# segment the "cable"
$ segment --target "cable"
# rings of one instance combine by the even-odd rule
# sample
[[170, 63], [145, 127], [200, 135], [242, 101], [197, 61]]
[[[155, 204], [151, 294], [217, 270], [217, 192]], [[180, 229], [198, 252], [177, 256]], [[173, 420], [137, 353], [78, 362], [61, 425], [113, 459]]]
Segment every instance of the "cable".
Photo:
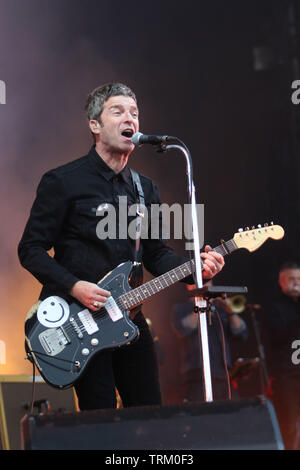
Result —
[[230, 400], [232, 399], [231, 388], [230, 377], [227, 364], [226, 351], [226, 343], [224, 331], [223, 324], [216, 307], [214, 305], [212, 310], [216, 313], [220, 328], [221, 332], [222, 340], [222, 353], [224, 366], [226, 377], [228, 393], [228, 399]]
[[33, 366], [33, 374], [32, 389], [32, 393], [31, 410], [31, 414], [33, 414], [34, 405], [35, 399], [35, 373], [36, 369], [34, 361], [32, 362]]

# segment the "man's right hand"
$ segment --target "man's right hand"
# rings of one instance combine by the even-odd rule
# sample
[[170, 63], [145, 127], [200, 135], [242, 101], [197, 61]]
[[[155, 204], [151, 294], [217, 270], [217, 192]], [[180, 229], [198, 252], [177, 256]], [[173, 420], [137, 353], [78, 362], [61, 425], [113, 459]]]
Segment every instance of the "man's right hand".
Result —
[[[86, 306], [90, 310], [96, 311], [105, 305], [106, 301], [110, 296], [110, 292], [105, 290], [101, 288], [96, 284], [85, 281], [77, 281], [73, 286], [70, 291], [70, 295], [77, 299], [81, 303]], [[98, 302], [98, 304], [94, 305], [95, 302]]]

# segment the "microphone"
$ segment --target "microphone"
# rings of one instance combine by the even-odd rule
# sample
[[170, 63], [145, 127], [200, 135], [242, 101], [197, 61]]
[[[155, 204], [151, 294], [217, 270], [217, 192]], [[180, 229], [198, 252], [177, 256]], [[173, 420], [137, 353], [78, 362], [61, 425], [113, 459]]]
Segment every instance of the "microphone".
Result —
[[133, 135], [131, 139], [132, 142], [135, 146], [145, 144], [158, 145], [160, 144], [168, 142], [166, 141], [173, 139], [166, 135], [164, 136], [150, 135], [146, 135], [139, 132], [138, 132], [134, 134]]

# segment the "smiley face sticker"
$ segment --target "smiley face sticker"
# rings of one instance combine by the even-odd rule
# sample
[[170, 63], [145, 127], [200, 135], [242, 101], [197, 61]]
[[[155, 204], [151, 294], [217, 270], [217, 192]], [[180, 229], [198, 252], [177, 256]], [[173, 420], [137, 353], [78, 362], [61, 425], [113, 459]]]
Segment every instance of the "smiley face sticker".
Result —
[[39, 322], [44, 326], [50, 328], [55, 328], [60, 326], [64, 324], [68, 318], [70, 311], [68, 303], [62, 298], [58, 296], [50, 296], [43, 301], [39, 306], [37, 312], [37, 317]]

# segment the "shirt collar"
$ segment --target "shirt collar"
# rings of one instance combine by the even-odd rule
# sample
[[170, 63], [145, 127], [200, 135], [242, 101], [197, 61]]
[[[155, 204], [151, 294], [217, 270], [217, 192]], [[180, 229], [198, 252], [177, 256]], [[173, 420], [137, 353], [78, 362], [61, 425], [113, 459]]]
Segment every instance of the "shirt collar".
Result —
[[130, 184], [131, 182], [131, 174], [129, 169], [127, 165], [125, 167], [121, 172], [117, 173], [112, 170], [105, 162], [97, 152], [95, 148], [95, 145], [93, 145], [89, 152], [88, 156], [93, 165], [107, 181], [113, 180], [112, 179], [117, 176], [120, 177], [126, 182]]

